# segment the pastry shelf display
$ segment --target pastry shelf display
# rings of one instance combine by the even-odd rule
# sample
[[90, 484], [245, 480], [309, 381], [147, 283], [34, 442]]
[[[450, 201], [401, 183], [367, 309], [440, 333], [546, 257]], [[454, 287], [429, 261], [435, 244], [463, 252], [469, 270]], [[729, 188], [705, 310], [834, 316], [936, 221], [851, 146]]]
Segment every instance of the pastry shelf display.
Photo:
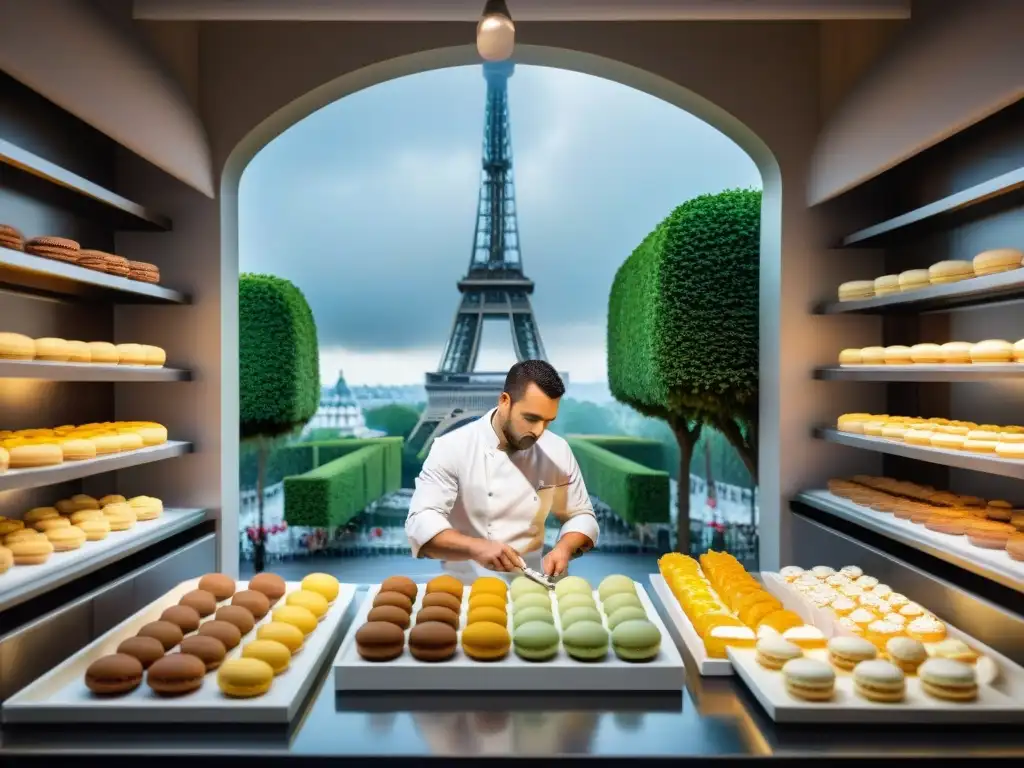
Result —
[[837, 366], [816, 369], [815, 378], [826, 380], [967, 382], [1020, 376], [1024, 371], [1024, 339], [1014, 343], [1004, 340], [990, 339], [974, 343], [953, 341], [942, 344], [922, 343], [911, 346], [897, 345], [845, 349], [840, 352]]
[[497, 691], [680, 691], [684, 685], [683, 661], [644, 588], [625, 576], [608, 576], [595, 588], [579, 576], [562, 578], [554, 592], [522, 576], [509, 585], [495, 577], [482, 577], [468, 587], [446, 574], [421, 585], [404, 576], [394, 576], [371, 588], [333, 662], [335, 689], [342, 691], [492, 692]]
[[129, 500], [121, 496], [104, 496], [105, 507], [92, 497], [78, 496], [59, 501], [55, 507], [42, 507], [27, 511], [23, 518], [0, 519], [0, 612], [95, 571], [122, 558], [198, 524], [206, 517], [202, 509], [164, 509], [160, 500], [142, 496]]
[[172, 368], [165, 368], [166, 352], [160, 347], [135, 343], [115, 344], [103, 341], [88, 342], [49, 337], [34, 339], [18, 333], [0, 332], [0, 378], [23, 378], [56, 381], [181, 381], [191, 379], [190, 372]]
[[960, 450], [912, 444], [887, 438], [846, 432], [827, 427], [818, 427], [813, 432], [814, 437], [833, 443], [880, 453], [899, 456], [951, 467], [1020, 479], [1024, 479], [1024, 459], [1003, 458], [993, 453], [976, 453]]
[[997, 210], [1010, 208], [1024, 200], [1024, 168], [1018, 168], [913, 210], [853, 233], [843, 238], [842, 243], [843, 247], [879, 247], [908, 235], [917, 235], [926, 231], [963, 223], [971, 218], [990, 215]]
[[776, 637], [762, 638], [755, 648], [729, 647], [728, 652], [737, 672], [773, 720], [786, 723], [913, 724], [970, 723], [987, 724], [1024, 722], [1024, 668], [939, 618], [854, 565], [837, 570], [822, 565], [808, 570], [788, 565], [778, 574], [764, 574], [802, 603], [830, 639], [821, 648], [799, 648]]
[[[1024, 522], [1024, 513], [1015, 513], [1022, 530], [1015, 538], [1011, 533], [1006, 540], [1007, 545], [1012, 538], [1015, 543], [1011, 549], [982, 547], [972, 544], [966, 533], [945, 533], [935, 529], [947, 530], [940, 526], [927, 527], [925, 513], [919, 514], [916, 522], [909, 504], [899, 515], [842, 497], [823, 489], [803, 492], [796, 497], [795, 501], [860, 526], [875, 533], [928, 554], [939, 559], [1020, 592], [1024, 592]], [[894, 505], [904, 500], [893, 498]], [[1022, 552], [1018, 558], [1013, 555], [1018, 551]], [[940, 521], [946, 518], [942, 515], [938, 515]]]
[[[824, 642], [824, 634], [810, 623], [808, 612], [801, 613], [789, 594], [774, 588], [774, 583], [758, 583], [730, 554], [709, 552], [701, 556], [700, 562], [679, 553], [669, 553], [659, 560], [659, 574], [651, 574], [650, 579], [655, 593], [665, 607], [673, 628], [697, 664], [700, 674], [706, 676], [729, 676], [734, 672], [726, 651], [729, 646], [753, 647], [758, 639], [767, 635], [779, 635], [800, 644], [819, 644]], [[714, 575], [709, 579], [705, 574], [705, 569]], [[716, 568], [716, 559], [723, 564]]]
[[179, 368], [135, 365], [121, 365], [69, 362], [58, 362], [34, 360], [28, 361], [17, 361], [0, 359], [0, 378], [74, 382], [162, 382], [189, 381], [192, 377], [191, 371]]
[[129, 229], [164, 231], [170, 230], [172, 225], [169, 219], [82, 177], [62, 167], [0, 138], [0, 162], [30, 174], [112, 210], [120, 215], [122, 228]]
[[0, 284], [29, 294], [90, 302], [111, 302], [119, 304], [189, 304], [192, 299], [186, 294], [163, 286], [84, 267], [71, 262], [42, 257], [10, 248], [0, 242]]
[[261, 573], [248, 582], [237, 582], [223, 574], [211, 574], [184, 582], [7, 700], [2, 707], [4, 723], [117, 724], [215, 723], [284, 724], [293, 721], [336, 640], [357, 588], [325, 574], [310, 574], [300, 582], [286, 582], [274, 574]]

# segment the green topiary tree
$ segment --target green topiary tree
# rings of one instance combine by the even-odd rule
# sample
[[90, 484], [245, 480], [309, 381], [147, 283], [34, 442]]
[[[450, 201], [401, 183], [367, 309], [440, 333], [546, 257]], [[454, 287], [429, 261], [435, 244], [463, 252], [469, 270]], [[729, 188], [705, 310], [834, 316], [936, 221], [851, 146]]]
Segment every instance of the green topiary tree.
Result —
[[665, 420], [672, 429], [680, 450], [677, 538], [680, 551], [689, 551], [689, 469], [693, 451], [705, 423], [714, 425], [731, 441], [756, 478], [756, 422], [758, 359], [758, 294], [760, 191], [732, 190], [713, 195], [702, 195], [678, 207], [633, 252], [616, 274], [609, 300], [607, 353], [609, 385], [615, 398], [644, 414]]
[[288, 280], [268, 275], [242, 274], [239, 285], [240, 433], [242, 440], [256, 443], [258, 455], [257, 470], [258, 535], [254, 543], [256, 572], [262, 571], [265, 563], [264, 484], [268, 451], [272, 441], [304, 425], [317, 411], [320, 393], [319, 358], [316, 328], [311, 310], [300, 290]]

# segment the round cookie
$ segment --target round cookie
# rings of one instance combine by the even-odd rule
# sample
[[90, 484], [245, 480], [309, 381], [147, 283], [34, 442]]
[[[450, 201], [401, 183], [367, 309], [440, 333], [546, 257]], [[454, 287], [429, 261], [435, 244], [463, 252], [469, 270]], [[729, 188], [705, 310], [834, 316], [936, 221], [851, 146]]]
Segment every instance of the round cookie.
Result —
[[405, 633], [401, 628], [389, 622], [374, 621], [364, 624], [356, 633], [355, 638], [357, 651], [362, 658], [368, 661], [380, 662], [392, 660], [402, 655], [405, 643]]
[[256, 635], [258, 639], [274, 640], [287, 646], [293, 655], [302, 649], [305, 637], [301, 631], [293, 625], [272, 621], [261, 625], [257, 628]]
[[543, 621], [529, 621], [516, 628], [514, 635], [514, 649], [516, 654], [522, 658], [531, 661], [543, 661], [551, 659], [559, 652], [559, 635], [553, 624]]
[[[417, 626], [422, 623], [442, 623], [454, 629], [458, 629], [460, 621], [459, 614], [447, 608], [440, 606], [430, 606], [423, 608], [417, 613], [416, 620]], [[395, 608], [392, 606], [381, 606], [381, 608]]]
[[408, 628], [410, 624], [410, 615], [397, 606], [383, 605], [371, 609], [367, 616], [366, 622], [380, 622], [380, 621], [392, 623], [404, 630]]
[[378, 607], [384, 605], [391, 605], [402, 609], [411, 615], [413, 604], [406, 594], [395, 592], [379, 592], [374, 598], [373, 603], [373, 607]]
[[305, 590], [299, 590], [289, 594], [285, 599], [286, 605], [302, 607], [308, 610], [316, 617], [318, 621], [322, 621], [329, 609], [329, 604], [326, 598], [319, 593]]
[[461, 601], [451, 594], [444, 592], [432, 592], [424, 595], [421, 601], [421, 608], [437, 606], [444, 607], [456, 613], [461, 613]]
[[312, 573], [304, 577], [301, 583], [302, 589], [310, 591], [316, 592], [322, 595], [331, 603], [336, 599], [340, 589], [340, 585], [338, 579], [326, 573]]
[[194, 656], [180, 653], [166, 655], [152, 664], [147, 671], [146, 678], [147, 683], [154, 692], [161, 695], [180, 695], [194, 691], [201, 687], [203, 679], [206, 673], [206, 666], [203, 661]]
[[594, 608], [583, 606], [579, 606], [567, 610], [560, 615], [560, 619], [563, 632], [578, 622], [582, 621], [602, 624], [602, 619], [601, 614]]
[[165, 649], [162, 643], [154, 637], [140, 636], [124, 639], [117, 648], [117, 654], [125, 654], [138, 659], [144, 669], [149, 667], [157, 660], [165, 655]]
[[256, 575], [248, 582], [247, 590], [259, 592], [266, 596], [271, 606], [275, 604], [285, 593], [287, 588], [285, 582], [280, 576], [271, 573], [264, 572]]
[[551, 612], [553, 609], [551, 598], [547, 593], [542, 594], [538, 593], [528, 593], [517, 598], [512, 604], [512, 610], [515, 612], [528, 607], [539, 607]]
[[489, 593], [472, 594], [469, 599], [468, 606], [469, 612], [480, 607], [489, 607], [497, 609], [503, 612], [507, 611], [507, 602], [503, 597]]
[[87, 541], [99, 541], [104, 539], [109, 535], [111, 528], [109, 521], [104, 517], [96, 519], [85, 520], [75, 525], [85, 533]]
[[647, 620], [647, 613], [641, 608], [631, 605], [627, 605], [619, 608], [606, 617], [609, 629], [614, 631], [618, 625], [625, 621], [640, 620]]
[[178, 604], [165, 609], [162, 613], [160, 619], [177, 625], [185, 634], [193, 632], [197, 630], [200, 624], [201, 618], [198, 612], [190, 606], [182, 604]]
[[557, 604], [559, 615], [563, 614], [568, 610], [577, 607], [585, 607], [596, 608], [596, 603], [592, 595], [588, 593], [577, 592], [558, 597]]
[[275, 675], [280, 674], [288, 669], [291, 659], [291, 651], [282, 643], [272, 640], [263, 640], [257, 639], [242, 648], [242, 658], [257, 658], [270, 665]]
[[562, 644], [568, 654], [572, 657], [579, 660], [591, 661], [604, 658], [607, 654], [609, 638], [607, 632], [599, 622], [583, 620], [575, 622], [572, 626], [562, 631]]
[[643, 605], [635, 591], [631, 593], [617, 593], [610, 596], [606, 599], [602, 601], [602, 608], [606, 615], [610, 615], [622, 607], [631, 605], [638, 608], [643, 609]]
[[223, 664], [218, 672], [217, 679], [218, 686], [225, 695], [234, 698], [249, 698], [261, 696], [269, 690], [274, 676], [274, 670], [268, 662], [255, 658], [233, 658]]
[[549, 590], [542, 585], [524, 576], [520, 576], [513, 580], [510, 587], [510, 597], [514, 603], [518, 598], [527, 594], [541, 594], [546, 596]]
[[137, 636], [142, 637], [153, 637], [161, 643], [165, 650], [169, 650], [180, 643], [184, 636], [183, 632], [179, 626], [168, 621], [158, 620], [145, 625], [138, 631]]
[[905, 681], [903, 671], [893, 663], [883, 660], [868, 660], [857, 664], [853, 671], [854, 684], [856, 693], [870, 701], [888, 703], [902, 701], [905, 695]]
[[231, 599], [231, 605], [243, 607], [249, 611], [257, 621], [263, 619], [269, 611], [272, 603], [268, 597], [263, 592], [248, 589], [242, 591], [236, 592]]
[[454, 655], [458, 645], [458, 635], [455, 629], [448, 624], [439, 622], [429, 621], [419, 622], [410, 632], [408, 642], [410, 652], [413, 657], [421, 661], [433, 662], [447, 660]]
[[648, 661], [656, 657], [660, 650], [661, 634], [658, 628], [651, 622], [647, 620], [631, 620], [621, 622], [613, 631], [611, 637], [612, 647], [616, 655], [621, 659], [628, 661]]
[[413, 580], [405, 576], [393, 576], [386, 579], [380, 584], [380, 592], [398, 592], [407, 596], [411, 601], [415, 601], [418, 591], [417, 586]]
[[272, 614], [273, 620], [285, 623], [292, 624], [302, 631], [304, 635], [308, 635], [316, 629], [318, 623], [314, 614], [307, 609], [302, 607], [285, 605], [274, 609]]
[[93, 693], [101, 695], [117, 695], [124, 694], [133, 690], [141, 684], [143, 677], [143, 667], [141, 662], [133, 656], [121, 653], [115, 653], [98, 659], [88, 666], [85, 676], [85, 684]]
[[204, 664], [207, 671], [212, 671], [218, 668], [224, 661], [227, 651], [226, 646], [216, 637], [208, 635], [193, 635], [184, 639], [180, 646], [180, 653], [187, 654], [200, 659]]
[[247, 634], [254, 628], [256, 622], [255, 618], [251, 612], [246, 607], [235, 605], [229, 605], [218, 608], [215, 616], [216, 620], [224, 621], [235, 625], [243, 636]]
[[506, 625], [485, 621], [481, 621], [467, 626], [462, 632], [461, 640], [463, 650], [468, 657], [478, 661], [490, 661], [500, 659], [507, 655], [511, 642]]
[[231, 577], [221, 573], [211, 573], [205, 575], [199, 580], [198, 589], [211, 593], [219, 602], [228, 599], [235, 593], [236, 587], [236, 583]]
[[593, 590], [588, 582], [581, 577], [573, 576], [567, 576], [558, 581], [555, 587], [555, 596], [560, 599], [570, 594], [576, 593], [589, 595], [592, 597]]
[[489, 606], [483, 606], [470, 610], [467, 615], [467, 626], [481, 622], [492, 622], [504, 626], [507, 622], [507, 615], [505, 611]]
[[179, 604], [189, 606], [196, 610], [202, 618], [212, 615], [216, 611], [217, 605], [217, 600], [213, 594], [204, 590], [195, 589], [187, 593], [179, 600]]
[[554, 626], [554, 618], [552, 614], [549, 610], [535, 606], [529, 606], [513, 613], [513, 626], [517, 629], [524, 624], [540, 622], [549, 624]]
[[229, 650], [235, 648], [241, 642], [241, 632], [237, 626], [229, 622], [215, 619], [201, 624], [198, 630], [198, 636], [208, 636], [213, 637], [220, 641]]
[[612, 595], [620, 593], [632, 594], [636, 595], [636, 589], [633, 580], [628, 577], [621, 575], [610, 575], [602, 580], [598, 587], [598, 593], [601, 600], [605, 601]]
[[426, 593], [429, 594], [436, 592], [440, 592], [450, 594], [461, 601], [463, 594], [464, 587], [461, 581], [448, 574], [444, 574], [429, 581], [426, 586]]
[[493, 594], [503, 598], [507, 597], [508, 587], [504, 581], [498, 577], [486, 576], [476, 578], [471, 587], [471, 596], [481, 594]]

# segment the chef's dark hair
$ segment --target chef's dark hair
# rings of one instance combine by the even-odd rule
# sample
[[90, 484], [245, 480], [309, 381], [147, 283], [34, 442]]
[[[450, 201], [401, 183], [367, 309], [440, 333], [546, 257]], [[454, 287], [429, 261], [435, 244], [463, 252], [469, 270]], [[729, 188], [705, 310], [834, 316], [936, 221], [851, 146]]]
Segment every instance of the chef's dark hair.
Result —
[[535, 384], [548, 398], [557, 399], [563, 396], [565, 392], [565, 385], [556, 370], [547, 361], [533, 359], [519, 362], [511, 367], [506, 377], [504, 385], [504, 392], [508, 394], [513, 404], [524, 396], [529, 384]]

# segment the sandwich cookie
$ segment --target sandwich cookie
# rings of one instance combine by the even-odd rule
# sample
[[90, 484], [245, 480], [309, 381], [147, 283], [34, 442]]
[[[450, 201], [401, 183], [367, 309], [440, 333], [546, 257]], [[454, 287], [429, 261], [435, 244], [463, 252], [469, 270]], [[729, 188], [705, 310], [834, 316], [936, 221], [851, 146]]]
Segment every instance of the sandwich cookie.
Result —
[[66, 340], [59, 338], [46, 337], [35, 340], [35, 358], [38, 360], [56, 362], [67, 362], [70, 356], [70, 351]]
[[[205, 635], [193, 635], [184, 639], [180, 645], [180, 653], [194, 656], [203, 662], [207, 672], [212, 671], [220, 667], [224, 660], [228, 650], [222, 642], [213, 636]], [[288, 653], [286, 648], [284, 653]]]
[[[426, 586], [426, 594], [431, 594], [437, 592], [450, 594], [461, 602], [463, 595], [464, 587], [461, 581], [450, 575], [444, 574], [429, 581]], [[411, 600], [409, 610], [411, 613]]]
[[945, 260], [932, 265], [928, 269], [931, 284], [935, 285], [951, 283], [975, 277], [973, 262], [958, 260]]
[[314, 592], [321, 594], [329, 603], [333, 603], [337, 596], [340, 590], [340, 584], [337, 578], [325, 573], [312, 573], [303, 578], [301, 584], [301, 589]]
[[380, 584], [380, 592], [398, 592], [407, 596], [414, 603], [417, 596], [418, 590], [417, 586], [414, 581], [404, 576], [393, 576], [386, 579]]
[[[210, 573], [201, 577], [198, 584], [198, 588], [213, 595], [217, 601], [222, 601], [228, 599], [235, 593], [236, 587], [236, 583], [230, 576], [220, 573]], [[135, 497], [138, 498], [147, 498], [145, 497]]]
[[214, 619], [201, 624], [198, 630], [198, 636], [207, 636], [212, 637], [218, 640], [224, 645], [227, 650], [231, 650], [238, 646], [241, 641], [241, 633], [239, 629], [236, 625], [229, 622]]
[[127, 277], [133, 280], [155, 284], [160, 282], [160, 271], [155, 265], [140, 261], [128, 260], [129, 273]]
[[309, 610], [314, 616], [318, 622], [324, 619], [329, 609], [329, 605], [327, 599], [319, 593], [305, 590], [298, 590], [288, 595], [285, 600], [286, 605], [293, 606], [297, 606]]
[[227, 605], [219, 607], [215, 615], [216, 620], [223, 621], [235, 625], [243, 636], [253, 630], [256, 620], [252, 613], [248, 609], [241, 606], [233, 605]]
[[[450, 624], [436, 621], [418, 622], [415, 627], [410, 631], [408, 641], [409, 649], [412, 656], [421, 661], [434, 662], [447, 660], [454, 656], [458, 646], [458, 632]], [[437, 610], [447, 610], [438, 606]]]
[[265, 662], [271, 666], [275, 676], [287, 670], [290, 665], [291, 657], [291, 652], [286, 646], [279, 642], [271, 640], [263, 640], [257, 639], [242, 648], [242, 658], [254, 658]]
[[893, 663], [882, 660], [872, 660], [859, 663], [853, 672], [855, 691], [864, 698], [870, 701], [882, 703], [890, 703], [902, 701], [905, 695], [905, 683], [903, 671]]
[[828, 641], [829, 660], [835, 667], [848, 671], [853, 670], [859, 663], [876, 659], [878, 654], [876, 646], [870, 642], [860, 637], [836, 636]]
[[261, 620], [270, 610], [270, 601], [264, 593], [249, 589], [236, 592], [231, 599], [231, 605], [244, 608], [250, 612], [257, 621]]
[[46, 258], [72, 264], [76, 264], [80, 251], [80, 244], [76, 241], [66, 238], [44, 236], [32, 238], [25, 243], [25, 252]]
[[85, 676], [85, 683], [91, 692], [100, 695], [122, 695], [135, 689], [141, 684], [143, 677], [143, 667], [140, 661], [133, 656], [121, 653], [115, 653], [98, 659], [88, 666]]
[[972, 261], [974, 273], [979, 276], [1015, 270], [1021, 267], [1024, 260], [1024, 252], [1011, 248], [1002, 248], [984, 251], [976, 255]]
[[[408, 629], [410, 622], [410, 615], [397, 606], [383, 605], [371, 609], [367, 616], [366, 622], [388, 622], [394, 624], [402, 629]], [[456, 623], [458, 620], [458, 615], [451, 611], [456, 617]]]
[[256, 575], [248, 583], [247, 590], [259, 592], [265, 595], [269, 602], [269, 606], [273, 606], [285, 593], [287, 588], [284, 580], [279, 575], [264, 572]]
[[177, 653], [164, 656], [152, 664], [147, 671], [146, 676], [147, 683], [152, 690], [159, 695], [168, 696], [182, 695], [199, 689], [207, 670], [204, 661], [194, 656], [183, 653]]
[[257, 639], [263, 639], [274, 640], [281, 643], [287, 647], [293, 655], [302, 650], [305, 637], [300, 630], [292, 625], [279, 622], [272, 621], [258, 626], [256, 633]]
[[274, 671], [270, 664], [260, 659], [243, 657], [229, 660], [222, 665], [218, 672], [217, 681], [219, 688], [226, 696], [234, 698], [251, 698], [263, 695], [270, 689], [274, 675]]
[[873, 280], [857, 280], [843, 283], [838, 287], [838, 298], [840, 302], [847, 301], [869, 299], [875, 297], [875, 284]]
[[797, 698], [810, 701], [825, 701], [831, 699], [833, 695], [835, 682], [835, 673], [829, 665], [816, 659], [804, 658], [797, 658], [786, 662], [782, 669], [785, 686], [788, 693]]
[[559, 635], [553, 624], [543, 621], [527, 621], [515, 629], [514, 636], [514, 651], [520, 657], [529, 661], [546, 661], [557, 655], [559, 648]]
[[413, 602], [407, 595], [397, 592], [379, 592], [374, 598], [372, 606], [377, 607], [384, 605], [390, 605], [404, 610], [406, 613], [411, 614], [413, 606]]
[[942, 658], [931, 658], [920, 665], [917, 671], [924, 692], [935, 698], [950, 701], [971, 701], [977, 698], [978, 688], [974, 668], [964, 663]]
[[15, 227], [5, 224], [0, 224], [0, 247], [6, 248], [10, 250], [23, 251], [25, 246], [23, 234]]
[[467, 656], [478, 661], [491, 661], [500, 659], [506, 656], [511, 644], [510, 637], [505, 625], [484, 621], [468, 625], [462, 632], [461, 641], [463, 650]]
[[[443, 607], [448, 609], [457, 614], [461, 612], [462, 606], [461, 601], [449, 593], [439, 592], [432, 592], [424, 595], [421, 600], [421, 608], [434, 607]], [[396, 610], [405, 610], [400, 608], [396, 608]], [[396, 607], [394, 606], [381, 606], [384, 607]]]
[[357, 651], [362, 658], [368, 661], [377, 662], [390, 661], [402, 655], [405, 644], [405, 633], [401, 628], [389, 622], [375, 621], [366, 623], [356, 632], [355, 638]]
[[[117, 653], [131, 656], [138, 659], [144, 669], [149, 667], [157, 660], [165, 655], [165, 650], [161, 642], [154, 637], [136, 636], [122, 641], [117, 648]], [[141, 674], [139, 680], [141, 683]]]
[[605, 657], [608, 649], [609, 639], [607, 630], [598, 621], [581, 620], [564, 629], [562, 637], [563, 646], [568, 654], [577, 660], [594, 661]]
[[180, 598], [179, 604], [188, 606], [196, 610], [200, 617], [204, 618], [213, 614], [217, 608], [217, 601], [214, 595], [204, 590], [198, 589], [188, 592]]

